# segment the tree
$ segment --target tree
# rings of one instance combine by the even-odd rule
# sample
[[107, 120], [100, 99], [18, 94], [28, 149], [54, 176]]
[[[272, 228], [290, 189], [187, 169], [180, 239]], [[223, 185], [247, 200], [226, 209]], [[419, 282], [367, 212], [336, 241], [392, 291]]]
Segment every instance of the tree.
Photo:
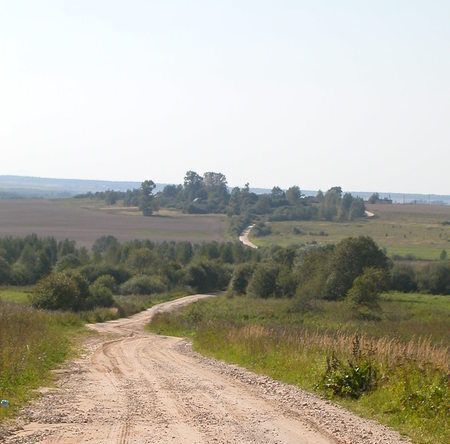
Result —
[[188, 202], [192, 202], [194, 199], [198, 198], [205, 197], [205, 193], [203, 193], [204, 190], [203, 179], [200, 175], [193, 171], [187, 171], [184, 180], [184, 189]]
[[380, 197], [378, 192], [374, 193], [369, 197], [368, 202], [370, 204], [375, 204], [379, 202], [380, 201]]
[[441, 261], [445, 261], [447, 258], [447, 252], [446, 250], [442, 250], [440, 254], [440, 256], [439, 256]]
[[0, 284], [6, 284], [10, 283], [11, 279], [11, 268], [7, 261], [1, 257], [0, 258]]
[[383, 252], [370, 237], [365, 237], [361, 236], [356, 238], [347, 238], [337, 244], [330, 261], [328, 265], [328, 273], [323, 296], [327, 299], [336, 300], [344, 297], [353, 284], [354, 279], [362, 273], [365, 268], [372, 267], [388, 270], [390, 264], [388, 259]]
[[301, 202], [302, 194], [300, 188], [297, 186], [291, 186], [286, 192], [286, 198], [289, 204], [292, 205], [297, 205]]
[[154, 206], [154, 198], [153, 191], [156, 185], [152, 180], [147, 180], [142, 182], [140, 190], [141, 192], [139, 209], [140, 208], [144, 216], [150, 216], [153, 214]]
[[235, 266], [229, 287], [229, 290], [232, 294], [241, 295], [245, 294], [248, 285], [253, 273], [254, 269], [255, 268], [253, 264], [246, 263]]
[[353, 198], [350, 209], [349, 215], [349, 219], [352, 220], [358, 218], [364, 217], [365, 215], [365, 211], [366, 211], [364, 202], [362, 198], [356, 197], [358, 198]]
[[249, 284], [247, 288], [247, 293], [252, 296], [255, 297], [267, 298], [276, 296], [277, 292], [277, 287], [278, 267], [270, 264], [259, 264], [252, 276], [250, 280]]
[[370, 309], [378, 308], [379, 296], [381, 292], [387, 288], [387, 275], [386, 270], [373, 267], [369, 267], [364, 270], [362, 274], [355, 278], [351, 287], [347, 294], [347, 299], [353, 307], [361, 307], [363, 306]]

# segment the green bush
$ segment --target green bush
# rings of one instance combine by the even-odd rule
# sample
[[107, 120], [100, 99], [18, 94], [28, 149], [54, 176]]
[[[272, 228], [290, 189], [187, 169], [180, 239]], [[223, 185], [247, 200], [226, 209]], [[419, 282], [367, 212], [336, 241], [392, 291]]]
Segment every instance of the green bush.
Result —
[[232, 294], [241, 295], [245, 294], [246, 290], [255, 268], [254, 264], [243, 263], [236, 266], [233, 271], [232, 277], [230, 281], [229, 290]]
[[78, 311], [84, 309], [84, 301], [76, 278], [65, 273], [59, 272], [57, 273], [53, 273], [41, 280], [36, 286], [32, 295], [32, 305], [37, 308], [41, 308], [49, 310], [63, 310]]
[[123, 284], [120, 289], [121, 294], [128, 295], [134, 294], [141, 295], [159, 293], [163, 292], [166, 288], [164, 284], [159, 276], [139, 275], [140, 276], [135, 276], [130, 279]]
[[89, 295], [86, 299], [85, 304], [85, 309], [91, 309], [97, 307], [110, 307], [114, 304], [113, 295], [111, 289], [96, 281], [96, 283], [92, 284], [89, 288]]
[[279, 269], [277, 266], [270, 264], [265, 264], [263, 263], [258, 265], [256, 269], [251, 278], [247, 288], [247, 292], [250, 296], [255, 297], [267, 298], [277, 296], [277, 280]]
[[386, 289], [387, 277], [386, 272], [378, 268], [370, 267], [365, 269], [361, 275], [355, 278], [352, 286], [347, 294], [347, 299], [353, 307], [359, 307], [364, 306], [370, 309], [378, 308], [379, 297], [382, 291]]

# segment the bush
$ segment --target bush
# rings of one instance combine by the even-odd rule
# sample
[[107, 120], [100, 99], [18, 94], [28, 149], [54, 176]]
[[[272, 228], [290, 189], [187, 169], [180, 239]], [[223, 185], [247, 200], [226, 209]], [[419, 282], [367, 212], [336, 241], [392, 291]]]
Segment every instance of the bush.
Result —
[[85, 309], [92, 309], [96, 307], [111, 307], [114, 302], [113, 295], [111, 289], [107, 287], [96, 281], [96, 283], [92, 284], [89, 288], [89, 295], [86, 300], [85, 305]]
[[409, 265], [400, 264], [394, 266], [391, 272], [391, 277], [390, 288], [393, 290], [403, 292], [413, 292], [417, 290], [417, 285], [416, 281], [415, 270]]
[[267, 298], [277, 296], [277, 279], [279, 270], [278, 267], [270, 264], [259, 264], [254, 272], [247, 288], [247, 292], [250, 296], [255, 297]]
[[159, 293], [163, 292], [166, 288], [160, 277], [156, 276], [142, 275], [132, 277], [121, 286], [120, 291], [122, 294], [127, 295], [135, 294], [140, 295]]
[[382, 291], [386, 288], [387, 276], [384, 270], [372, 267], [369, 267], [364, 270], [362, 274], [355, 279], [351, 288], [347, 294], [347, 299], [353, 307], [359, 307], [363, 306], [371, 309], [378, 308], [379, 296]]
[[185, 283], [189, 286], [197, 291], [203, 292], [223, 289], [228, 286], [231, 276], [231, 270], [229, 267], [213, 261], [203, 261], [199, 263], [190, 265], [186, 270]]
[[347, 397], [357, 399], [365, 392], [369, 392], [375, 389], [377, 385], [379, 377], [378, 376], [379, 372], [373, 361], [362, 353], [360, 347], [359, 338], [357, 335], [354, 340], [353, 351], [353, 357], [346, 362], [341, 361], [333, 354], [326, 357], [326, 369], [317, 387], [326, 392], [331, 396]]
[[60, 272], [50, 274], [50, 275], [38, 282], [32, 296], [32, 305], [37, 308], [41, 308], [51, 310], [63, 310], [78, 311], [84, 309], [84, 301], [76, 278], [67, 274]]
[[240, 264], [235, 266], [229, 287], [229, 290], [232, 294], [241, 295], [245, 294], [246, 290], [255, 268], [254, 264]]
[[109, 289], [113, 293], [117, 291], [117, 287], [116, 280], [110, 275], [105, 274], [98, 277], [95, 281], [93, 285], [98, 285], [103, 286]]
[[64, 271], [67, 269], [71, 268], [75, 268], [81, 265], [81, 262], [79, 258], [74, 254], [71, 253], [64, 256], [57, 262], [56, 267], [57, 271]]
[[422, 268], [417, 274], [417, 284], [419, 291], [434, 294], [442, 294], [446, 295], [450, 294], [450, 264], [439, 263], [437, 264], [433, 264]]

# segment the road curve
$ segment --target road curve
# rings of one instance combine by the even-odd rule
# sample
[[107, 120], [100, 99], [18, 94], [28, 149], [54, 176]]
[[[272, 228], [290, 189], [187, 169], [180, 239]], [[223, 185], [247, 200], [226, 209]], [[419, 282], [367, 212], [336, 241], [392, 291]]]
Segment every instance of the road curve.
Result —
[[244, 245], [254, 249], [258, 249], [257, 245], [256, 245], [250, 241], [249, 236], [250, 233], [254, 225], [250, 225], [243, 231], [239, 237], [239, 241], [244, 244]]
[[16, 428], [0, 434], [0, 441], [7, 444], [30, 443], [102, 443], [106, 444], [145, 443], [280, 443], [299, 444], [362, 443], [371, 444], [403, 442], [397, 434], [375, 423], [361, 419], [334, 405], [295, 388], [226, 364], [202, 357], [191, 350], [189, 343], [183, 339], [156, 335], [145, 332], [144, 327], [156, 313], [171, 310], [209, 296], [205, 295], [194, 295], [157, 305], [146, 311], [129, 318], [89, 326], [100, 334], [88, 340], [84, 355], [61, 370], [56, 389], [50, 389], [40, 398], [25, 409]]

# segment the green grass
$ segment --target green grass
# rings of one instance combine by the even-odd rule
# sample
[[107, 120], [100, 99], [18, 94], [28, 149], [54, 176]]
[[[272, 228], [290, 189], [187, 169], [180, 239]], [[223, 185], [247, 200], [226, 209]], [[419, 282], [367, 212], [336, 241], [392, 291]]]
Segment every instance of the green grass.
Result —
[[10, 401], [10, 409], [0, 409], [0, 419], [3, 419], [17, 412], [20, 406], [33, 396], [33, 390], [51, 381], [50, 370], [75, 353], [76, 347], [76, 339], [83, 331], [81, 318], [71, 313], [51, 313], [34, 309], [23, 304], [0, 302], [0, 398]]
[[[299, 221], [277, 222], [272, 223], [272, 234], [265, 237], [251, 237], [252, 242], [259, 246], [267, 246], [274, 244], [285, 246], [298, 243], [306, 243], [316, 242], [320, 244], [336, 243], [346, 237], [353, 236], [367, 235], [373, 238], [381, 247], [386, 248], [388, 256], [413, 254], [417, 259], [437, 260], [442, 250], [446, 249], [450, 255], [450, 227], [442, 225], [443, 220], [450, 220], [450, 207], [418, 205], [373, 205], [368, 208], [376, 214], [375, 218], [349, 222]], [[303, 234], [294, 234], [294, 228], [299, 228]]]
[[29, 304], [29, 296], [32, 290], [32, 287], [16, 287], [8, 286], [6, 287], [0, 287], [0, 301], [8, 302], [12, 302], [20, 304]]
[[326, 367], [326, 357], [334, 353], [344, 361], [351, 358], [355, 331], [360, 331], [362, 345], [372, 350], [372, 356], [381, 377], [378, 388], [356, 400], [333, 398], [339, 403], [363, 416], [376, 419], [410, 436], [414, 442], [424, 444], [450, 442], [448, 418], [445, 409], [449, 400], [447, 381], [448, 350], [445, 345], [449, 343], [448, 319], [450, 312], [449, 297], [391, 293], [383, 296], [382, 304], [383, 311], [380, 322], [352, 320], [344, 303], [321, 303], [315, 311], [304, 314], [292, 311], [292, 301], [280, 299], [272, 300], [220, 297], [199, 302], [174, 313], [157, 315], [149, 327], [152, 331], [170, 335], [192, 337], [195, 350], [209, 356], [244, 366], [259, 373], [324, 394], [317, 386]]

